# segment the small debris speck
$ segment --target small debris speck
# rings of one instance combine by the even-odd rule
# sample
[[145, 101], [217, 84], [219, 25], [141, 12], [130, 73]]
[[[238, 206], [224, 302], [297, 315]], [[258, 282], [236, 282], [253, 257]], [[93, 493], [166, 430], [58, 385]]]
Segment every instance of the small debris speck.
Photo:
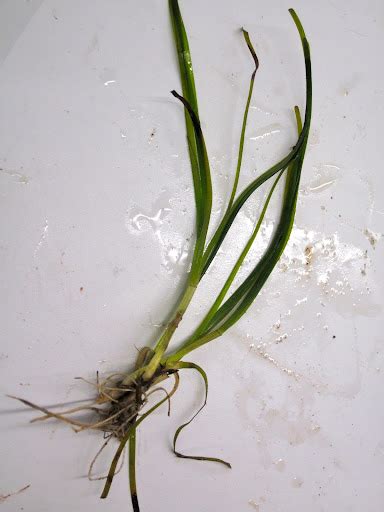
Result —
[[364, 231], [364, 234], [367, 238], [372, 247], [375, 248], [375, 246], [381, 235], [370, 230], [371, 229], [366, 228]]

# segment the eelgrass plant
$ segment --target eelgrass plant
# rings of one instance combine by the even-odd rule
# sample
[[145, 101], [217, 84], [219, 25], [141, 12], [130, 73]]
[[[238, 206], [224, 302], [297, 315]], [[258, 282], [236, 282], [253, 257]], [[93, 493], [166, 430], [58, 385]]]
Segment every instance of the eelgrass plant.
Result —
[[[172, 91], [173, 96], [184, 106], [187, 138], [193, 181], [196, 211], [196, 233], [192, 259], [186, 282], [177, 305], [154, 348], [145, 347], [140, 350], [133, 371], [115, 374], [93, 384], [97, 392], [90, 405], [73, 408], [57, 413], [19, 398], [25, 404], [44, 413], [33, 421], [55, 418], [72, 426], [76, 432], [94, 428], [104, 432], [105, 442], [90, 465], [89, 479], [106, 479], [101, 498], [107, 498], [114, 477], [122, 463], [124, 450], [128, 444], [129, 475], [132, 503], [134, 512], [139, 511], [135, 477], [136, 433], [139, 425], [166, 401], [169, 405], [172, 395], [177, 391], [181, 370], [196, 370], [204, 381], [206, 393], [203, 408], [207, 400], [208, 380], [205, 371], [195, 363], [184, 360], [185, 356], [205, 344], [219, 337], [234, 325], [247, 311], [264, 285], [279, 259], [287, 243], [293, 226], [301, 172], [308, 139], [311, 118], [312, 98], [311, 63], [309, 45], [299, 18], [293, 9], [289, 10], [300, 36], [304, 55], [306, 74], [306, 105], [303, 125], [298, 107], [294, 108], [298, 134], [297, 141], [293, 148], [283, 159], [261, 174], [239, 194], [237, 192], [242, 161], [248, 113], [259, 62], [247, 31], [241, 31], [254, 63], [242, 125], [236, 171], [228, 205], [216, 231], [207, 243], [207, 235], [210, 221], [212, 201], [212, 188], [209, 161], [199, 118], [198, 104], [188, 40], [177, 0], [168, 0], [180, 71], [182, 94]], [[270, 190], [253, 231], [250, 237], [223, 286], [202, 321], [177, 350], [169, 351], [170, 342], [183, 317], [200, 281], [211, 264], [242, 206], [259, 187], [273, 178]], [[229, 290], [244, 261], [257, 235], [278, 182], [285, 174], [285, 182], [280, 216], [265, 252], [249, 274], [237, 288], [228, 296]], [[96, 478], [91, 475], [96, 457], [113, 437], [119, 444], [106, 477]], [[197, 412], [190, 421], [180, 426], [174, 435], [173, 450], [178, 457], [215, 462], [231, 467], [228, 462], [218, 458], [180, 454], [176, 446], [180, 433], [195, 417]], [[151, 407], [146, 407], [149, 395], [160, 393], [164, 396]], [[171, 377], [174, 381], [173, 388], [169, 392], [160, 384]], [[76, 414], [90, 412], [92, 416], [89, 422], [81, 421]]]

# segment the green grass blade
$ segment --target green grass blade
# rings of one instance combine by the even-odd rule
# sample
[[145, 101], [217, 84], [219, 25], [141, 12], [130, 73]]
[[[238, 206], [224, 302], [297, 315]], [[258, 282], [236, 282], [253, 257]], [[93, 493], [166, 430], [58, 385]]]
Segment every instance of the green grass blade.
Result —
[[298, 30], [301, 39], [305, 61], [306, 69], [307, 97], [306, 113], [305, 122], [303, 128], [300, 113], [298, 107], [295, 107], [295, 113], [297, 122], [299, 137], [303, 137], [303, 142], [297, 157], [288, 170], [283, 202], [283, 207], [282, 212], [278, 226], [267, 251], [251, 275], [249, 281], [252, 284], [244, 297], [237, 306], [236, 310], [220, 327], [220, 331], [223, 332], [236, 323], [239, 319], [247, 310], [265, 283], [280, 257], [285, 247], [290, 235], [292, 228], [295, 214], [298, 191], [302, 167], [304, 159], [310, 125], [312, 106], [312, 91], [310, 51], [308, 42], [306, 38], [304, 30], [299, 19], [293, 9], [289, 9]]
[[[265, 283], [280, 257], [290, 236], [293, 224], [301, 172], [307, 144], [312, 112], [312, 81], [310, 48], [302, 26], [295, 12], [291, 8], [290, 12], [300, 35], [304, 56], [306, 72], [306, 105], [304, 125], [301, 125], [300, 111], [295, 106], [295, 113], [299, 132], [302, 127], [297, 144], [291, 153], [286, 157], [289, 165], [283, 199], [283, 205], [279, 223], [268, 247], [262, 258], [251, 273], [239, 287], [214, 315], [208, 328], [198, 339], [192, 338], [188, 339], [180, 349], [170, 356], [169, 361], [177, 361], [193, 350], [218, 337], [238, 321], [248, 309]], [[211, 241], [211, 252], [206, 251], [208, 264], [228, 230], [228, 218], [224, 217], [221, 225]], [[241, 194], [234, 204], [229, 215], [234, 211], [241, 199]]]
[[[191, 106], [197, 117], [199, 116], [198, 109], [198, 104], [191, 56], [188, 39], [181, 13], [177, 0], [169, 0], [169, 8], [179, 66], [179, 70], [183, 95]], [[196, 230], [198, 234], [203, 226], [204, 214], [203, 208], [204, 200], [201, 184], [201, 179], [197, 153], [196, 141], [192, 121], [186, 110], [185, 117], [188, 147], [190, 159], [194, 189], [196, 210]]]
[[136, 429], [134, 429], [131, 436], [129, 440], [129, 477], [130, 491], [133, 510], [135, 512], [140, 512], [140, 509], [137, 495], [136, 474]]
[[175, 433], [173, 441], [173, 450], [175, 455], [180, 458], [187, 459], [203, 461], [216, 462], [224, 465], [229, 468], [231, 468], [230, 464], [222, 459], [214, 457], [202, 456], [197, 456], [187, 455], [183, 454], [176, 449], [177, 440], [182, 430], [189, 425], [193, 421], [206, 405], [207, 401], [208, 393], [208, 379], [205, 371], [198, 365], [194, 363], [188, 362], [180, 362], [170, 368], [175, 369], [193, 369], [197, 371], [201, 376], [204, 382], [205, 388], [205, 397], [204, 401], [202, 405], [189, 421], [179, 426]]
[[184, 103], [188, 147], [189, 151], [195, 195], [196, 213], [196, 241], [194, 247], [191, 266], [185, 289], [171, 318], [156, 345], [153, 357], [144, 373], [145, 380], [150, 380], [154, 374], [187, 307], [193, 295], [201, 275], [202, 263], [212, 206], [212, 189], [209, 162], [199, 119], [196, 91], [188, 40], [181, 14], [177, 0], [169, 0], [169, 7], [178, 59], [181, 80], [184, 97], [172, 90], [172, 94]]
[[293, 225], [299, 184], [303, 160], [302, 156], [299, 161], [293, 165], [287, 174], [287, 180], [284, 194], [285, 195], [281, 218], [275, 233], [265, 254], [260, 261], [254, 271], [253, 279], [253, 283], [248, 292], [230, 316], [220, 327], [220, 331], [224, 332], [238, 321], [246, 312], [264, 285], [279, 259], [288, 241]]
[[172, 91], [173, 95], [182, 102], [192, 123], [194, 135], [196, 143], [198, 165], [201, 172], [201, 188], [203, 196], [202, 210], [203, 212], [203, 223], [200, 230], [197, 234], [196, 241], [186, 288], [182, 296], [171, 321], [168, 323], [156, 345], [152, 359], [149, 363], [144, 374], [144, 380], [150, 380], [154, 374], [164, 354], [167, 349], [171, 339], [183, 316], [192, 298], [195, 291], [201, 275], [206, 238], [209, 225], [212, 202], [212, 188], [209, 163], [204, 138], [199, 119], [189, 103], [183, 96], [179, 95], [176, 91]]
[[192, 123], [194, 136], [196, 143], [196, 155], [200, 172], [200, 180], [202, 195], [202, 210], [203, 220], [200, 229], [197, 233], [194, 255], [192, 261], [190, 275], [190, 282], [197, 285], [199, 281], [201, 272], [202, 261], [207, 233], [209, 224], [212, 205], [212, 188], [209, 161], [204, 138], [199, 119], [188, 100], [175, 91], [171, 91], [173, 95], [182, 102], [187, 112]]
[[[218, 326], [233, 310], [237, 308], [241, 302], [257, 281], [261, 267], [257, 266], [244, 281], [219, 310], [213, 315], [211, 315], [211, 321], [205, 325], [206, 331], [207, 332]], [[284, 201], [287, 195], [292, 193], [290, 177], [296, 168], [300, 168], [300, 173], [305, 152], [306, 144], [306, 140], [299, 156], [300, 160], [295, 160], [290, 166], [287, 173], [287, 178], [284, 190]], [[294, 109], [298, 134], [302, 132], [303, 127], [299, 109], [296, 105]], [[292, 215], [292, 223], [294, 218], [296, 202], [293, 211], [288, 214]], [[284, 216], [284, 202], [281, 215], [281, 219], [283, 220]], [[202, 329], [198, 334], [205, 332]], [[273, 188], [270, 194], [272, 194], [274, 187]], [[289, 211], [289, 207], [285, 209]], [[289, 230], [288, 237], [289, 238], [290, 231]], [[273, 240], [270, 245], [274, 243]]]
[[301, 145], [297, 145], [286, 157], [266, 171], [247, 186], [235, 201], [231, 209], [226, 213], [210, 241], [205, 251], [203, 258], [203, 269], [201, 277], [205, 274], [217, 253], [229, 230], [243, 205], [256, 190], [268, 180], [279, 172], [287, 168], [297, 155], [300, 149]]
[[[287, 173], [287, 177], [285, 186], [282, 211], [278, 225], [267, 250], [255, 268], [245, 281], [250, 284], [241, 298], [231, 303], [232, 296], [218, 311], [211, 321], [211, 330], [202, 334], [200, 338], [188, 340], [180, 349], [169, 358], [170, 362], [177, 361], [195, 349], [219, 337], [238, 321], [247, 311], [264, 285], [283, 252], [290, 235], [293, 225], [301, 173], [305, 152], [308, 137], [306, 137], [303, 148], [299, 155], [299, 159], [293, 163]], [[295, 108], [296, 116], [299, 109]]]
[[208, 327], [209, 327], [214, 316], [225, 297], [233, 281], [242, 265], [245, 258], [253, 244], [258, 233], [274, 191], [283, 173], [282, 170], [273, 183], [255, 227], [249, 239], [221, 290], [215, 301], [201, 323], [192, 336], [194, 338], [198, 338], [202, 333], [206, 332]]
[[233, 186], [230, 198], [227, 209], [227, 211], [231, 209], [234, 200], [236, 195], [240, 174], [242, 162], [243, 155], [245, 134], [249, 110], [251, 100], [253, 92], [256, 73], [259, 66], [259, 61], [247, 31], [243, 29], [242, 30], [243, 35], [249, 50], [253, 58], [255, 64], [255, 68], [252, 73], [249, 88], [249, 90], [244, 113], [239, 146], [237, 165]]
[[169, 10], [171, 18], [175, 44], [178, 58], [183, 95], [191, 105], [194, 111], [198, 116], [198, 106], [195, 83], [191, 56], [188, 39], [178, 2], [178, 0], [169, 0]]
[[[296, 184], [292, 183], [292, 191], [286, 193], [287, 199], [283, 208], [282, 216], [288, 214], [283, 223], [279, 225], [271, 242], [267, 251], [254, 270], [242, 284], [240, 288], [243, 288], [244, 293], [240, 294], [238, 289], [215, 314], [211, 321], [208, 331], [204, 333], [198, 338], [193, 337], [189, 339], [173, 354], [168, 359], [169, 363], [178, 361], [190, 352], [219, 337], [238, 321], [246, 312], [265, 283], [280, 257], [288, 240], [293, 222], [293, 215], [291, 218], [289, 207], [292, 209], [292, 199], [296, 200], [294, 189]], [[297, 171], [298, 164], [294, 164], [293, 169]]]
[[306, 75], [306, 105], [304, 125], [296, 144], [292, 151], [288, 155], [257, 178], [249, 185], [244, 190], [233, 204], [232, 208], [225, 215], [208, 245], [204, 255], [203, 262], [204, 266], [202, 276], [206, 272], [215, 256], [232, 224], [241, 208], [251, 195], [267, 180], [280, 171], [288, 167], [299, 154], [302, 148], [308, 133], [310, 125], [312, 110], [312, 74], [309, 43], [306, 38], [304, 30], [297, 15], [292, 8], [289, 11], [294, 21], [300, 36], [303, 49]]
[[295, 116], [297, 128], [299, 134], [301, 133], [303, 129], [302, 120], [299, 108], [298, 106], [295, 106], [294, 109]]

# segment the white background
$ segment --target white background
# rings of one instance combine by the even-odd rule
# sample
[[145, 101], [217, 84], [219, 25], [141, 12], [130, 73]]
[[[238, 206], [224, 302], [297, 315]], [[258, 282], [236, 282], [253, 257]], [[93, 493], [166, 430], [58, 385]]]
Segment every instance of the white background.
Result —
[[[287, 250], [264, 290], [243, 320], [221, 339], [192, 354], [191, 359], [204, 366], [211, 380], [208, 407], [180, 439], [181, 450], [222, 457], [232, 462], [232, 471], [217, 465], [176, 459], [169, 450], [173, 432], [201, 403], [204, 389], [196, 376], [185, 374], [168, 419], [165, 407], [140, 428], [138, 439], [138, 482], [142, 511], [348, 512], [384, 510], [383, 319], [383, 276], [384, 188], [382, 155], [384, 95], [383, 51], [384, 7], [382, 1], [313, 1], [183, 0], [181, 5], [190, 40], [203, 125], [211, 158], [215, 195], [213, 225], [225, 206], [236, 162], [237, 145], [252, 63], [238, 28], [248, 28], [261, 61], [247, 131], [242, 186], [288, 151], [296, 137], [291, 107], [304, 104], [304, 70], [299, 39], [287, 9], [294, 6], [302, 20], [312, 47], [314, 75], [314, 116], [294, 230]], [[8, 392], [45, 405], [87, 397], [93, 390], [73, 377], [94, 378], [95, 373], [129, 369], [138, 347], [153, 343], [180, 290], [188, 266], [193, 228], [193, 198], [181, 106], [168, 92], [180, 87], [166, 0], [0, 1], [0, 22], [1, 352], [1, 495], [5, 496], [31, 484], [25, 492], [1, 499], [2, 512], [130, 510], [126, 467], [116, 479], [107, 502], [98, 499], [103, 483], [86, 481], [88, 464], [103, 441], [97, 433], [74, 434], [68, 426], [54, 423], [27, 424], [36, 414], [4, 396]], [[212, 300], [233, 259], [251, 231], [265, 188], [245, 207], [204, 282], [177, 337], [185, 336]], [[249, 271], [273, 228], [278, 204], [275, 200], [245, 271]], [[98, 460], [97, 474], [106, 472], [114, 447]]]

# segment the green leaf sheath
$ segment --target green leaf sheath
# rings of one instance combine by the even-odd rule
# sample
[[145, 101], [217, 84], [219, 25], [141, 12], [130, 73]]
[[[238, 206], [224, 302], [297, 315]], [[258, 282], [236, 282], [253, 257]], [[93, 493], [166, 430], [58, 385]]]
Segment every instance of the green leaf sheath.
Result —
[[252, 73], [249, 88], [249, 90], [244, 113], [243, 118], [241, 133], [239, 147], [237, 165], [233, 186], [230, 198], [227, 209], [228, 212], [231, 208], [236, 195], [240, 174], [242, 162], [244, 146], [244, 142], [247, 122], [250, 104], [253, 92], [256, 73], [259, 66], [259, 61], [247, 31], [242, 28], [243, 35], [249, 50], [251, 54], [255, 64], [255, 68]]
[[192, 369], [198, 372], [201, 376], [204, 382], [205, 388], [205, 397], [204, 401], [202, 405], [189, 421], [179, 426], [175, 433], [173, 441], [173, 450], [175, 455], [180, 458], [196, 460], [203, 461], [216, 462], [224, 465], [229, 468], [231, 468], [230, 464], [222, 459], [214, 457], [202, 456], [198, 456], [186, 455], [179, 452], [176, 448], [177, 441], [180, 434], [182, 430], [190, 424], [197, 416], [202, 410], [205, 406], [207, 402], [208, 392], [208, 378], [205, 371], [198, 365], [194, 363], [188, 362], [179, 362], [169, 367], [176, 370], [187, 369]]

